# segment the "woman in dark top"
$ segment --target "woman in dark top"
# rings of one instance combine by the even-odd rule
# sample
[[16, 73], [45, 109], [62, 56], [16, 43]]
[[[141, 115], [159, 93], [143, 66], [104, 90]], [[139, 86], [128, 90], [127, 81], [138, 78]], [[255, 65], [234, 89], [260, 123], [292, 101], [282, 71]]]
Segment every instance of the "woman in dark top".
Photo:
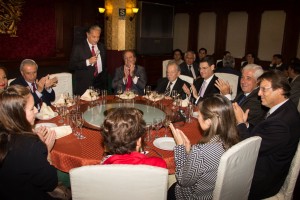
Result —
[[55, 132], [46, 130], [45, 128], [40, 129], [38, 133], [34, 133], [32, 129], [37, 111], [37, 110], [34, 106], [34, 100], [29, 89], [18, 85], [9, 87], [0, 94], [0, 199], [25, 199], [36, 200], [51, 199], [51, 197], [46, 193], [52, 191], [57, 187], [58, 182], [56, 170], [49, 162], [49, 153], [53, 146], [55, 141]]

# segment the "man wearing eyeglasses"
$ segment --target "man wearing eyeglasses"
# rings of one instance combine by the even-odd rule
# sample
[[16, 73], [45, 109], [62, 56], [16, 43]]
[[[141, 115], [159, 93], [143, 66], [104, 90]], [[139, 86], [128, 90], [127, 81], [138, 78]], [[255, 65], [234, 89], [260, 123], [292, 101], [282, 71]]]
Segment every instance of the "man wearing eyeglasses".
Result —
[[215, 93], [219, 93], [220, 92], [218, 88], [215, 85], [216, 80], [218, 80], [218, 77], [214, 75], [215, 66], [214, 61], [214, 59], [210, 56], [206, 56], [200, 61], [199, 68], [200, 73], [201, 77], [195, 80], [193, 86], [192, 84], [190, 88], [185, 84], [183, 87], [183, 89], [186, 94], [190, 99], [190, 101], [197, 105], [199, 101], [208, 96]]
[[270, 108], [264, 120], [263, 120], [254, 127], [248, 124], [247, 120], [249, 109], [245, 113], [237, 103], [233, 103], [235, 113], [241, 138], [244, 139], [253, 136], [260, 136], [262, 141], [257, 160], [252, 183], [249, 196], [249, 199], [264, 199], [275, 195], [278, 193], [284, 182], [288, 173], [290, 165], [298, 145], [300, 134], [300, 116], [294, 104], [289, 98], [291, 88], [285, 75], [280, 71], [268, 71], [259, 77], [259, 86], [260, 86], [258, 94], [261, 97], [262, 105]]

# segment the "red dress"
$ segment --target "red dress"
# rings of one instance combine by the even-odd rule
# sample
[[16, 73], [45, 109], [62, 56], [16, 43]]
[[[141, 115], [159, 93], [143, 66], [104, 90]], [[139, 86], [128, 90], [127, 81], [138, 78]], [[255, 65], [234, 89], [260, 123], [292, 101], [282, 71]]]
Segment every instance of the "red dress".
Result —
[[142, 164], [160, 167], [165, 168], [167, 168], [166, 162], [161, 158], [155, 157], [148, 157], [145, 155], [138, 152], [132, 152], [128, 154], [118, 155], [112, 155], [108, 157], [106, 157], [102, 163], [103, 164], [130, 164], [137, 165]]

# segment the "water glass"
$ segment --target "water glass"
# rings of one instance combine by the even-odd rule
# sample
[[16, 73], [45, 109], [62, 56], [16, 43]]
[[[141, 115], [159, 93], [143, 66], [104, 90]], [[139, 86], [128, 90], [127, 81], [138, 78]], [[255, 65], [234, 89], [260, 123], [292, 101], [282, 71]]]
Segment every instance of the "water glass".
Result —
[[187, 106], [186, 113], [186, 122], [190, 123], [192, 118], [193, 112], [193, 106], [194, 105], [190, 104]]
[[162, 126], [162, 119], [160, 118], [154, 118], [153, 121], [153, 126], [156, 131], [156, 135], [155, 138], [158, 138], [158, 131]]
[[80, 139], [85, 139], [86, 137], [82, 135], [82, 128], [84, 123], [84, 119], [82, 115], [84, 114], [80, 113], [77, 113], [75, 114], [76, 116], [76, 125], [79, 130], [80, 128], [80, 132], [78, 132], [78, 134], [77, 138]]
[[150, 142], [152, 138], [151, 137], [151, 133], [152, 123], [147, 122], [146, 125], [146, 134], [144, 140], [146, 142]]

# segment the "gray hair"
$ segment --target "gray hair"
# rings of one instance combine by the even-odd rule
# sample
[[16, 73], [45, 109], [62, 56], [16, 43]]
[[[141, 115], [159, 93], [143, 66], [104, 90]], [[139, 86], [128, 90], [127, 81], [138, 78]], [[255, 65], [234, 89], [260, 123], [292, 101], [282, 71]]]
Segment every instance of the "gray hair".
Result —
[[176, 65], [178, 64], [174, 61], [172, 60], [170, 60], [167, 65], [166, 69], [168, 69], [169, 66], [174, 65], [176, 66], [177, 71], [179, 71], [180, 73], [181, 70], [179, 66], [180, 65]]
[[38, 71], [38, 66], [34, 60], [30, 59], [25, 59], [21, 62], [20, 67], [20, 71], [23, 71], [23, 67], [26, 65], [36, 66], [36, 67]]
[[93, 25], [89, 27], [87, 31], [89, 33], [93, 30], [99, 30], [101, 33], [101, 27], [97, 25]]
[[223, 60], [223, 66], [225, 67], [229, 67], [234, 68], [235, 64], [235, 60], [233, 56], [228, 55], [224, 57]]
[[254, 71], [253, 75], [256, 80], [258, 80], [258, 79], [264, 72], [264, 71], [260, 65], [254, 64], [247, 64], [242, 70], [242, 71], [246, 70], [250, 70]]

